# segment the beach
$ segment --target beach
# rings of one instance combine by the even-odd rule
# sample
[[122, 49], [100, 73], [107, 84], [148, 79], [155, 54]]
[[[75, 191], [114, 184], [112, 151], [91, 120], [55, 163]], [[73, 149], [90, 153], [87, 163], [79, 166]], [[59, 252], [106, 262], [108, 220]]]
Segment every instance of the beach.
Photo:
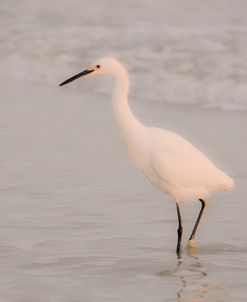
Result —
[[[154, 31], [162, 28], [162, 14], [157, 14], [157, 23], [149, 16], [150, 6], [134, 6], [131, 14], [126, 17], [124, 4], [111, 19], [106, 9], [86, 1], [73, 3], [74, 13], [66, 19], [66, 1], [61, 1], [60, 9], [53, 3], [48, 9], [44, 4], [32, 5], [26, 0], [27, 14], [18, 16], [19, 7], [0, 4], [5, 14], [1, 24], [0, 97], [0, 138], [1, 142], [0, 161], [0, 300], [8, 302], [80, 302], [108, 302], [112, 301], [145, 302], [176, 301], [241, 302], [246, 300], [247, 272], [246, 218], [247, 206], [246, 174], [247, 155], [246, 132], [247, 124], [246, 97], [244, 85], [246, 74], [244, 63], [246, 56], [244, 44], [247, 28], [243, 16], [236, 20], [240, 10], [228, 12], [217, 22], [220, 4], [209, 10], [204, 19], [190, 18], [189, 7], [182, 7], [187, 14], [175, 25], [168, 13], [163, 34], [155, 36]], [[198, 249], [192, 253], [185, 248], [200, 207], [200, 202], [181, 205], [184, 228], [182, 258], [178, 260], [175, 251], [177, 236], [177, 218], [174, 200], [158, 191], [130, 161], [119, 137], [112, 114], [111, 99], [112, 83], [110, 79], [96, 78], [81, 79], [61, 88], [59, 83], [93, 63], [101, 55], [114, 55], [125, 63], [131, 78], [130, 105], [136, 115], [145, 125], [159, 127], [173, 131], [183, 136], [205, 153], [212, 161], [234, 179], [236, 188], [231, 192], [220, 192], [211, 196], [208, 207], [197, 234]], [[80, 19], [79, 9], [88, 9], [84, 19]], [[197, 11], [203, 12], [203, 3], [199, 2]], [[176, 1], [172, 17], [181, 2]], [[140, 7], [147, 19], [141, 20]], [[137, 27], [137, 33], [131, 34], [133, 26]], [[110, 7], [114, 1], [103, 1]], [[204, 58], [194, 60], [195, 48], [197, 56]], [[91, 17], [96, 11], [100, 19]], [[153, 8], [151, 16], [160, 10]], [[105, 26], [99, 26], [107, 16]], [[164, 40], [167, 46], [159, 49]], [[213, 31], [217, 26], [217, 36]]]

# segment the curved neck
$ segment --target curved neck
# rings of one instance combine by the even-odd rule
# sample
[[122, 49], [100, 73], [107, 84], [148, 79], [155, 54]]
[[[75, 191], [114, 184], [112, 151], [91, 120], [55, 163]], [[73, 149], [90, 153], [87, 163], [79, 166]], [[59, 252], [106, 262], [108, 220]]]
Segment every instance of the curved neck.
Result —
[[113, 96], [113, 109], [115, 118], [121, 134], [125, 141], [129, 141], [136, 131], [138, 131], [144, 127], [140, 122], [134, 115], [131, 110], [128, 103], [128, 98], [129, 82], [128, 75], [127, 71], [123, 68], [115, 78], [115, 86]]

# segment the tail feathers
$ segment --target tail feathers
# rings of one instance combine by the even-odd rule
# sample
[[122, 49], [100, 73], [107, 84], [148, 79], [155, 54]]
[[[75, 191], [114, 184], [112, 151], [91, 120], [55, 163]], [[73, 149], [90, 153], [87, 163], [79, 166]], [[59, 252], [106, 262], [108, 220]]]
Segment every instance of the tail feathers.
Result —
[[234, 182], [234, 180], [224, 173], [224, 180], [225, 181], [221, 182], [222, 189], [225, 190], [229, 191], [233, 189], [235, 185]]

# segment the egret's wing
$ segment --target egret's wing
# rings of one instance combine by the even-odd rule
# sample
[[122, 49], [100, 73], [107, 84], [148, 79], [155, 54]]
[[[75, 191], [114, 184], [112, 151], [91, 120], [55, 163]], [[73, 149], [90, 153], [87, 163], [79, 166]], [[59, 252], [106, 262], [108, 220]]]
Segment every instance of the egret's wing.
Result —
[[221, 182], [224, 177], [224, 173], [217, 168], [215, 166], [206, 156], [185, 139], [171, 132], [160, 129], [155, 129], [151, 135], [151, 141], [154, 140], [151, 144], [150, 161], [152, 169], [154, 169], [155, 173], [165, 182], [173, 186], [184, 187], [189, 187], [202, 186], [213, 187]]

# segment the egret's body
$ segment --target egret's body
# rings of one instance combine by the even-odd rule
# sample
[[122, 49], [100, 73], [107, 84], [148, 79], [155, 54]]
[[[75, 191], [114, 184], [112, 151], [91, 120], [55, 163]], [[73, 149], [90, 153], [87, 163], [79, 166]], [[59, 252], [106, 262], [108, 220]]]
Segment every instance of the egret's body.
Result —
[[149, 127], [144, 126], [134, 115], [130, 109], [128, 102], [129, 81], [127, 72], [123, 65], [119, 62], [111, 58], [102, 58], [98, 62], [81, 73], [67, 80], [60, 85], [66, 84], [80, 77], [87, 75], [104, 74], [112, 76], [115, 81], [115, 85], [113, 95], [113, 109], [115, 118], [122, 138], [132, 159], [154, 185], [160, 190], [173, 197], [176, 202], [179, 222], [177, 251], [179, 254], [182, 235], [182, 223], [179, 208], [179, 203], [185, 201], [199, 199], [203, 205], [193, 231], [190, 238], [189, 245], [194, 247], [194, 239], [195, 233], [208, 197], [213, 192], [221, 189], [228, 190], [233, 188], [234, 184], [233, 180], [215, 166], [205, 155], [186, 140], [180, 136], [172, 132], [157, 128]]

